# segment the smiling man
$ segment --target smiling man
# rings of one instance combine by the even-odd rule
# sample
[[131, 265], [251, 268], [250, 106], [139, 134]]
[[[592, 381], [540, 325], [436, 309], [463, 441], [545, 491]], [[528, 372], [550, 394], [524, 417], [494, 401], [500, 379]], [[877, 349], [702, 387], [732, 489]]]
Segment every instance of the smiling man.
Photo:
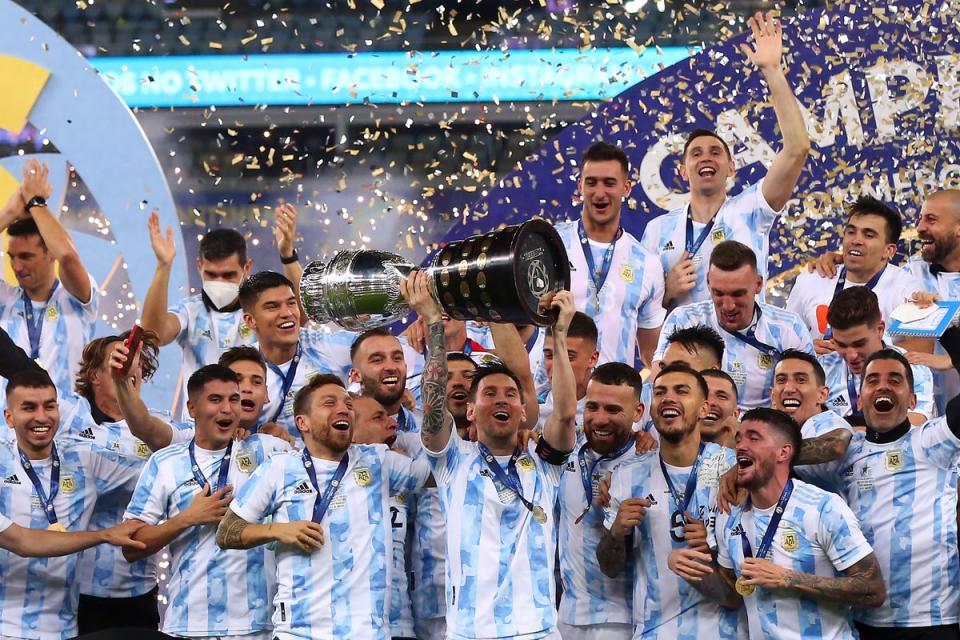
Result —
[[404, 350], [399, 339], [391, 334], [385, 327], [364, 332], [355, 339], [350, 348], [350, 356], [352, 367], [349, 376], [351, 382], [360, 384], [360, 391], [362, 395], [371, 397], [381, 404], [396, 421], [398, 430], [402, 432], [415, 432], [419, 430], [417, 416], [404, 406], [402, 402], [407, 383], [407, 367]]
[[706, 369], [700, 371], [708, 387], [707, 406], [707, 411], [698, 423], [702, 439], [706, 442], [711, 442], [727, 448], [733, 448], [739, 425], [738, 417], [739, 413], [736, 383], [726, 372], [718, 369]]

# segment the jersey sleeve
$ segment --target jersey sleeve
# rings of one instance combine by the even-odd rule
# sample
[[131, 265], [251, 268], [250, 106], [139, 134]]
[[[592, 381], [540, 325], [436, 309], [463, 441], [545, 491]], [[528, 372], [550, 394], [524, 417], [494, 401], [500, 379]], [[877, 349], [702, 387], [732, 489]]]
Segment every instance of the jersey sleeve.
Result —
[[91, 470], [94, 476], [98, 494], [106, 494], [134, 483], [141, 474], [142, 464], [142, 459], [138, 457], [119, 454], [111, 450], [90, 447]]
[[952, 470], [960, 460], [960, 441], [948, 426], [946, 417], [940, 417], [925, 423], [919, 427], [918, 442], [922, 455], [935, 465], [943, 469]]
[[265, 517], [273, 513], [277, 507], [279, 491], [285, 475], [281, 457], [272, 457], [258, 467], [240, 490], [230, 505], [230, 509], [245, 521], [252, 523], [262, 522]]
[[136, 519], [144, 522], [149, 525], [157, 525], [168, 517], [168, 488], [164, 485], [156, 454], [149, 459], [143, 470], [135, 488], [130, 502], [124, 515], [124, 519]]
[[826, 492], [819, 516], [818, 542], [837, 571], [844, 571], [874, 551], [866, 540], [860, 529], [854, 514], [844, 501], [836, 494]]
[[933, 385], [933, 377], [932, 372], [928, 367], [920, 365], [912, 365], [911, 367], [914, 379], [914, 390], [917, 400], [916, 406], [912, 412], [925, 416], [928, 420], [933, 418], [936, 412], [935, 405]]
[[648, 295], [640, 301], [637, 311], [637, 328], [642, 329], [651, 329], [659, 327], [663, 324], [666, 314], [663, 304], [663, 300], [665, 293], [665, 280], [662, 268], [654, 254], [648, 253], [644, 255], [644, 268], [643, 272], [645, 282], [649, 287]]
[[716, 555], [717, 563], [722, 567], [732, 570], [734, 569], [734, 565], [729, 553], [729, 549], [727, 543], [727, 531], [730, 515], [722, 512], [718, 514], [712, 529], [712, 541], [711, 538], [711, 531], [708, 527], [708, 544], [712, 544], [716, 550]]
[[5, 516], [0, 513], [0, 533], [2, 533], [8, 529], [12, 525], [12, 521]]
[[464, 444], [456, 429], [451, 426], [451, 435], [445, 448], [439, 452], [433, 452], [424, 446], [424, 450], [427, 454], [430, 467], [438, 485], [444, 485], [449, 483], [455, 473], [462, 455]]
[[785, 310], [802, 317], [807, 307], [808, 303], [807, 288], [811, 273], [801, 272], [796, 278], [793, 286], [785, 304]]
[[621, 503], [625, 500], [631, 497], [631, 474], [628, 466], [621, 465], [612, 471], [610, 490], [610, 502], [604, 509], [604, 527], [610, 531], [616, 519]]
[[783, 210], [777, 211], [772, 208], [763, 195], [763, 186], [765, 179], [761, 179], [750, 188], [743, 193], [739, 197], [745, 198], [743, 213], [745, 218], [745, 223], [758, 234], [767, 235], [777, 216], [781, 214]]
[[412, 493], [422, 488], [431, 473], [430, 463], [423, 456], [409, 457], [398, 452], [387, 450], [383, 462], [387, 472], [391, 494], [404, 493]]
[[77, 314], [87, 322], [95, 322], [97, 318], [101, 296], [99, 287], [92, 275], [88, 274], [88, 278], [90, 286], [90, 299], [85, 302], [78, 299], [68, 292], [70, 304], [80, 313]]
[[789, 347], [803, 351], [816, 357], [816, 353], [814, 348], [810, 331], [804, 323], [800, 316], [794, 315], [792, 320], [794, 332], [796, 339], [795, 344], [787, 345]]
[[169, 307], [168, 312], [176, 316], [180, 325], [180, 329], [175, 339], [178, 343], [185, 339], [190, 329], [190, 320], [192, 315], [190, 311], [190, 298], [184, 298], [175, 305]]

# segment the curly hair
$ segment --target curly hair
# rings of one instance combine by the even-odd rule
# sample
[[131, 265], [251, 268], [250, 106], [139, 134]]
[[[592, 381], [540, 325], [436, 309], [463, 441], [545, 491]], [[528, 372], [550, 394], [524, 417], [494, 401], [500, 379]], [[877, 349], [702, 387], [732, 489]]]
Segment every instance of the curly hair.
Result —
[[[112, 345], [117, 342], [125, 342], [130, 335], [130, 331], [126, 331], [118, 335], [102, 337], [93, 340], [86, 345], [83, 351], [80, 367], [75, 380], [75, 391], [93, 402], [93, 389], [90, 382], [91, 375], [103, 366], [106, 361]], [[142, 348], [140, 356], [140, 364], [143, 381], [151, 379], [158, 367], [159, 337], [155, 332], [148, 330], [142, 330]]]

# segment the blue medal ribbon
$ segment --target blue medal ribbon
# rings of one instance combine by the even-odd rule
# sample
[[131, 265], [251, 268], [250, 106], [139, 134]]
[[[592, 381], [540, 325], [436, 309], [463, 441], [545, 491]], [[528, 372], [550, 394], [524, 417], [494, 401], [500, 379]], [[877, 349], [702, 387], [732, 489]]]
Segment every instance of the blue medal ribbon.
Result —
[[585, 442], [580, 448], [577, 453], [582, 483], [586, 499], [586, 505], [580, 516], [576, 519], [576, 523], [580, 523], [592, 506], [593, 494], [592, 478], [596, 467], [602, 462], [608, 460], [614, 460], [618, 458], [635, 446], [635, 441], [631, 436], [618, 451], [601, 455], [588, 467], [586, 460], [586, 451], [590, 446], [589, 442]]
[[594, 284], [597, 298], [599, 298], [600, 292], [609, 272], [616, 243], [623, 233], [623, 228], [619, 226], [612, 242], [608, 245], [604, 252], [600, 268], [598, 270], [595, 264], [592, 252], [582, 219], [578, 220], [578, 232], [582, 248], [588, 267], [591, 279]]
[[678, 512], [682, 515], [686, 513], [696, 487], [698, 470], [701, 462], [701, 457], [705, 447], [705, 443], [701, 442], [698, 450], [696, 459], [691, 469], [684, 491], [683, 495], [679, 494], [671, 479], [662, 456], [658, 455], [660, 468]]
[[694, 227], [691, 208], [688, 204], [687, 210], [686, 227], [685, 248], [689, 259], [692, 259], [704, 242], [711, 231], [715, 221], [715, 216], [707, 223], [695, 241], [693, 237]]
[[345, 452], [329, 484], [321, 495], [314, 465], [308, 450], [304, 448], [301, 454], [304, 467], [317, 496], [314, 506], [312, 518], [312, 522], [320, 524], [342, 481], [349, 463], [349, 454]]
[[[233, 440], [231, 440], [224, 455], [221, 459], [218, 470], [216, 484], [211, 485], [210, 495], [225, 487], [229, 469], [233, 443]], [[188, 449], [192, 473], [200, 488], [208, 484], [208, 480], [203, 474], [197, 461], [195, 455], [195, 445], [196, 441], [194, 437], [189, 444]]]
[[292, 387], [302, 355], [302, 345], [298, 340], [295, 356], [288, 367], [285, 373], [275, 364], [269, 362], [264, 359], [270, 369], [283, 380], [277, 408], [266, 422], [275, 422], [283, 412], [287, 395]]
[[522, 452], [517, 448], [512, 455], [508, 463], [508, 469], [509, 475], [505, 472], [490, 450], [483, 443], [478, 443], [480, 454], [493, 476], [493, 481], [498, 493], [508, 490], [512, 491], [526, 508], [533, 514], [535, 505], [523, 496], [522, 487], [516, 467], [516, 463]]
[[30, 357], [36, 360], [39, 356], [40, 342], [43, 322], [45, 317], [47, 308], [51, 299], [59, 284], [59, 280], [55, 279], [43, 308], [39, 313], [35, 314], [32, 302], [25, 291], [22, 291], [21, 297], [24, 308], [24, 317], [26, 325], [30, 347]]
[[746, 334], [739, 331], [732, 331], [719, 322], [718, 323], [725, 332], [765, 354], [772, 356], [774, 359], [778, 359], [781, 353], [779, 349], [771, 345], [765, 343], [756, 338], [756, 329], [758, 328], [762, 315], [762, 310], [758, 304], [756, 307], [756, 322], [746, 330]]
[[[844, 290], [846, 279], [846, 272], [845, 268], [841, 266], [838, 273], [838, 277], [834, 292], [834, 298], [840, 292]], [[865, 286], [872, 291], [873, 291], [884, 272], [887, 265], [885, 264], [883, 268], [877, 273], [864, 285], [857, 285], [860, 286]], [[830, 340], [832, 337], [832, 330], [829, 326], [824, 334], [824, 340]]]
[[[766, 530], [762, 538], [761, 543], [757, 550], [756, 558], [765, 558], [769, 550], [788, 501], [792, 493], [793, 487], [792, 479], [788, 479], [787, 483], [784, 488], [776, 504], [776, 506]], [[746, 534], [745, 528], [741, 524], [740, 531], [743, 554], [744, 558], [754, 557], [752, 551], [751, 546]], [[743, 509], [750, 508], [750, 498], [748, 497]]]
[[847, 387], [849, 399], [850, 401], [851, 415], [861, 415], [862, 413], [857, 407], [857, 402], [858, 398], [857, 387], [855, 380], [855, 376], [849, 367], [849, 365], [844, 362], [846, 370]]
[[21, 464], [34, 487], [41, 505], [50, 526], [58, 524], [58, 518], [53, 503], [59, 491], [60, 475], [60, 462], [55, 445], [51, 445], [51, 474], [49, 486], [49, 492], [45, 491], [43, 486], [31, 462], [21, 448], [17, 447]]

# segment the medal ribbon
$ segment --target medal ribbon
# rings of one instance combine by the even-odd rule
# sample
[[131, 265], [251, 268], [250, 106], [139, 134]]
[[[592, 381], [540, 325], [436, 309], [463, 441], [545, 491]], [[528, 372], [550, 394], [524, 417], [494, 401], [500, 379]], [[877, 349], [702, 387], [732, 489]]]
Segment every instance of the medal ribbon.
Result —
[[594, 283], [596, 295], [599, 298], [600, 291], [608, 275], [612, 263], [612, 259], [616, 243], [623, 233], [623, 228], [619, 226], [612, 242], [606, 248], [603, 255], [601, 265], [599, 271], [595, 266], [593, 254], [589, 242], [583, 223], [582, 219], [578, 221], [578, 232], [582, 248], [588, 267], [591, 279]]
[[679, 494], [670, 477], [662, 456], [658, 456], [661, 471], [678, 510], [682, 514], [686, 513], [696, 487], [697, 481], [697, 474], [701, 461], [701, 457], [705, 447], [705, 443], [701, 442], [698, 451], [696, 459], [691, 469], [685, 488], [683, 495]]
[[756, 309], [757, 321], [747, 329], [746, 334], [739, 331], [732, 331], [723, 325], [718, 323], [725, 332], [765, 354], [770, 355], [776, 359], [780, 357], [780, 350], [775, 347], [765, 343], [756, 338], [756, 331], [762, 316], [762, 308], [757, 304]]
[[321, 496], [314, 465], [308, 450], [304, 448], [301, 455], [304, 466], [310, 481], [317, 495], [313, 511], [312, 522], [319, 524], [323, 518], [345, 474], [349, 461], [349, 454], [345, 452], [329, 484]]
[[482, 443], [477, 444], [482, 457], [488, 468], [493, 475], [493, 481], [498, 492], [508, 489], [514, 492], [527, 510], [533, 513], [536, 506], [522, 495], [522, 487], [516, 467], [516, 463], [521, 454], [520, 449], [516, 449], [509, 459], [508, 466], [509, 475], [505, 472], [489, 449]]
[[24, 290], [21, 295], [24, 308], [24, 317], [26, 325], [30, 347], [30, 357], [36, 360], [39, 356], [40, 342], [43, 322], [45, 317], [47, 308], [51, 299], [59, 284], [59, 280], [55, 279], [49, 294], [42, 310], [35, 317], [33, 305], [30, 299]]
[[[782, 492], [776, 504], [774, 512], [772, 516], [758, 548], [756, 557], [761, 558], [765, 558], [768, 552], [788, 501], [792, 493], [793, 487], [792, 479], [789, 479]], [[741, 537], [743, 554], [744, 558], [754, 557], [752, 553], [751, 546], [746, 534], [745, 528], [741, 525]], [[749, 496], [744, 506], [745, 509], [751, 506]]]
[[[221, 459], [217, 474], [217, 480], [215, 485], [211, 485], [211, 495], [225, 486], [230, 464], [233, 442], [233, 440], [231, 440], [224, 455]], [[195, 438], [190, 441], [188, 449], [191, 466], [191, 470], [196, 481], [201, 489], [209, 482], [202, 472], [195, 456]]]
[[295, 356], [288, 367], [285, 373], [275, 364], [267, 362], [268, 367], [278, 376], [283, 380], [279, 400], [278, 406], [271, 417], [265, 422], [275, 422], [282, 413], [285, 405], [285, 401], [294, 381], [300, 360], [302, 356], [302, 346], [298, 340]]
[[704, 242], [706, 238], [711, 231], [715, 221], [715, 216], [707, 223], [696, 240], [693, 239], [694, 227], [692, 217], [692, 211], [688, 204], [687, 211], [685, 248], [689, 259], [692, 259]]
[[51, 474], [49, 486], [49, 493], [45, 490], [31, 462], [22, 449], [18, 448], [21, 464], [34, 487], [48, 522], [52, 526], [58, 524], [58, 518], [53, 503], [59, 491], [60, 475], [60, 461], [54, 444], [51, 448]]
[[602, 455], [595, 460], [588, 468], [586, 461], [586, 451], [590, 446], [588, 442], [583, 444], [577, 453], [583, 487], [586, 498], [586, 505], [584, 511], [576, 521], [579, 523], [592, 506], [593, 493], [592, 482], [593, 473], [598, 465], [603, 461], [616, 459], [623, 455], [635, 445], [635, 440], [631, 437], [627, 441], [620, 449], [614, 452]]

